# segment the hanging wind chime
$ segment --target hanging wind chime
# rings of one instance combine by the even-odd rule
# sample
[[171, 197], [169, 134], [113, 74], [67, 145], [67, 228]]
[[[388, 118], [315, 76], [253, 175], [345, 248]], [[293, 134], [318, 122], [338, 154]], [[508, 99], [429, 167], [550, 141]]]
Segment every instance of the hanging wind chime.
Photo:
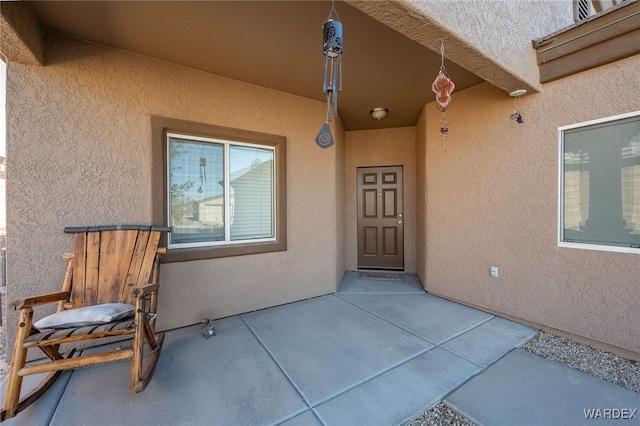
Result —
[[514, 110], [512, 114], [510, 115], [510, 119], [515, 120], [519, 124], [523, 124], [524, 122], [521, 112], [519, 111], [518, 104], [519, 97], [527, 93], [527, 90], [523, 89], [518, 89], [508, 94], [512, 97], [514, 97]]
[[198, 188], [198, 192], [201, 193], [203, 192], [203, 187], [206, 183], [206, 157], [204, 157], [204, 152], [200, 158], [200, 164], [199, 175], [201, 183], [200, 187]]
[[322, 126], [316, 138], [316, 143], [322, 148], [327, 148], [333, 145], [334, 142], [329, 123], [332, 119], [337, 118], [338, 111], [337, 104], [337, 92], [342, 90], [342, 63], [343, 41], [343, 28], [336, 12], [333, 0], [327, 21], [323, 24], [323, 50], [325, 58], [324, 69], [324, 79], [323, 92], [326, 96], [327, 106], [327, 116], [325, 124]]
[[440, 131], [442, 139], [442, 147], [446, 153], [446, 145], [445, 145], [449, 130], [448, 126], [448, 122], [445, 118], [445, 112], [447, 109], [451, 100], [451, 94], [455, 88], [455, 85], [447, 74], [444, 64], [444, 44], [442, 41], [440, 50], [441, 56], [441, 65], [440, 70], [431, 87], [436, 96], [436, 104], [442, 115], [440, 122]]

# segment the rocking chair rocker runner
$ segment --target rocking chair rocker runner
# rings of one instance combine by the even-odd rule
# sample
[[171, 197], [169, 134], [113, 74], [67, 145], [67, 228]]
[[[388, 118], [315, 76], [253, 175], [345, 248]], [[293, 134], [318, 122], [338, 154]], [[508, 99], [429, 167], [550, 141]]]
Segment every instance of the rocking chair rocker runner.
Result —
[[[161, 233], [170, 231], [169, 227], [128, 225], [77, 228], [65, 228], [65, 232], [74, 235], [74, 252], [62, 255], [68, 264], [61, 292], [22, 299], [11, 302], [10, 306], [17, 310], [21, 310], [7, 385], [4, 407], [0, 412], [0, 421], [11, 418], [37, 400], [53, 383], [61, 375], [63, 370], [132, 358], [130, 391], [135, 392], [143, 391], [151, 378], [163, 341], [164, 333], [155, 334], [155, 322], [157, 306], [160, 255], [166, 252], [166, 248], [158, 248]], [[74, 356], [75, 348], [70, 350], [65, 358], [60, 352], [60, 344], [125, 335], [133, 335], [133, 348], [98, 354]], [[32, 321], [33, 306], [58, 302], [57, 313], [47, 318], [49, 324], [37, 330]], [[20, 400], [20, 394], [23, 376], [44, 372], [51, 372], [35, 389]], [[38, 347], [50, 360], [26, 365], [27, 351]], [[92, 318], [93, 309], [104, 315], [105, 308], [114, 307], [124, 309], [120, 319], [102, 315], [98, 318]], [[77, 317], [66, 323], [54, 324], [60, 316], [74, 315], [81, 312], [85, 314], [79, 321]], [[144, 342], [151, 351], [146, 368], [143, 372]]]

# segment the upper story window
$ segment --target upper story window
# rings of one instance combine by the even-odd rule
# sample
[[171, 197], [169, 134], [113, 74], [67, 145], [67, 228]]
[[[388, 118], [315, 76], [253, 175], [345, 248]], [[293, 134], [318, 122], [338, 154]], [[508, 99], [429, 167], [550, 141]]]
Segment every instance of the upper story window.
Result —
[[559, 196], [560, 200], [559, 241], [561, 246], [616, 251], [639, 252], [640, 246], [640, 111], [632, 113], [559, 128], [560, 152]]
[[152, 214], [154, 223], [170, 225], [172, 229], [167, 240], [168, 251], [162, 262], [171, 262], [244, 255], [286, 250], [286, 141], [285, 137], [162, 117], [152, 117]]
[[586, 19], [593, 15], [601, 12], [605, 10], [609, 9], [622, 3], [627, 0], [574, 0], [574, 21], [581, 21]]
[[576, 22], [568, 27], [533, 41], [533, 47], [535, 48], [541, 83], [549, 82], [633, 56], [640, 53], [640, 0], [601, 0], [597, 1], [579, 0], [573, 4]]

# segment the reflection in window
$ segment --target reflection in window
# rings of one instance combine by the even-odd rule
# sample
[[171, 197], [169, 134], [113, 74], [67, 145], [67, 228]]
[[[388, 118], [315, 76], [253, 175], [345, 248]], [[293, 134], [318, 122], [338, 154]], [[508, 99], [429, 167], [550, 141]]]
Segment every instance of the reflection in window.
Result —
[[595, 14], [608, 10], [625, 2], [627, 0], [573, 0], [574, 14], [574, 21], [581, 21], [586, 19]]
[[169, 204], [169, 221], [172, 227], [170, 246], [175, 247], [206, 246], [250, 241], [273, 240], [275, 236], [275, 192], [274, 171], [275, 152], [273, 148], [220, 140], [200, 138], [169, 133], [167, 139], [169, 156], [168, 175], [170, 191]]
[[640, 247], [640, 116], [632, 117], [585, 126], [569, 128], [562, 131], [563, 158], [562, 185], [562, 218], [561, 241], [615, 246]]

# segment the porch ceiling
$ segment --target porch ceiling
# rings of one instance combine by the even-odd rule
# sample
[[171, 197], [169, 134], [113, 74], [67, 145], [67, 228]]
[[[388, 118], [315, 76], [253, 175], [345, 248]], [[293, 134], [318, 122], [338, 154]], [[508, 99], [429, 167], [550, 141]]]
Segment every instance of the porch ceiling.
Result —
[[[33, 1], [27, 1], [40, 23], [46, 29], [80, 39], [105, 45], [312, 99], [323, 100], [322, 86], [324, 59], [322, 52], [322, 26], [327, 18], [331, 4], [326, 1]], [[346, 130], [354, 130], [414, 126], [424, 105], [434, 99], [430, 86], [440, 67], [440, 55], [409, 39], [344, 2], [336, 1], [336, 9], [344, 28], [343, 91], [339, 96], [339, 114]], [[444, 61], [448, 73], [455, 83], [457, 92], [482, 82], [480, 77], [449, 61]], [[389, 116], [378, 122], [368, 112], [378, 106], [389, 108]]]

